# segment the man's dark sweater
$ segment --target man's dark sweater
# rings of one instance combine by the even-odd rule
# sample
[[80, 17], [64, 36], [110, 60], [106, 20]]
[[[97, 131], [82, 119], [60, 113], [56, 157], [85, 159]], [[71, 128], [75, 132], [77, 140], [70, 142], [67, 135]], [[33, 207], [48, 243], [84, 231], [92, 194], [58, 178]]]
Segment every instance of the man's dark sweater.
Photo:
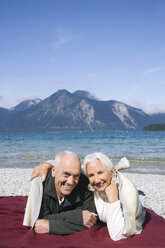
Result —
[[83, 225], [82, 210], [87, 210], [91, 212], [96, 213], [95, 207], [94, 203], [93, 192], [89, 191], [88, 188], [89, 181], [85, 175], [81, 174], [78, 185], [73, 190], [70, 195], [65, 196], [65, 198], [61, 205], [59, 205], [59, 201], [57, 196], [55, 187], [54, 182], [54, 177], [52, 177], [51, 170], [48, 173], [47, 178], [43, 186], [44, 188], [43, 196], [40, 213], [39, 218], [41, 219], [45, 219], [49, 220], [49, 233], [54, 234], [72, 234], [79, 231], [85, 230], [87, 228]]

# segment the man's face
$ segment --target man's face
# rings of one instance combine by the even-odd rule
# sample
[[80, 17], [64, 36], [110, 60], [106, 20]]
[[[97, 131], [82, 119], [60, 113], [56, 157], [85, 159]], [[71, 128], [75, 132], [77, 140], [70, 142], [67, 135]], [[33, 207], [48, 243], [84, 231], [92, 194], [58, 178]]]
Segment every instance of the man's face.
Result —
[[81, 168], [80, 163], [76, 156], [72, 155], [68, 154], [70, 155], [66, 155], [62, 158], [60, 166], [58, 171], [56, 171], [52, 169], [52, 174], [55, 178], [55, 186], [58, 197], [61, 199], [65, 196], [71, 194], [72, 190], [75, 188], [79, 181], [80, 174]]

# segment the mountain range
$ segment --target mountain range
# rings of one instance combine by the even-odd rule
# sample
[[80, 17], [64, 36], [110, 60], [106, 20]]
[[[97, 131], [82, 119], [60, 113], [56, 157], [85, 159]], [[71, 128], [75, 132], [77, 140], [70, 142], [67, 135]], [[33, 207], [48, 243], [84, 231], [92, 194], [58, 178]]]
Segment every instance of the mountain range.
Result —
[[88, 92], [86, 91], [79, 90], [72, 93], [66, 90], [60, 90], [43, 100], [39, 99], [29, 100], [22, 102], [13, 108], [11, 109], [0, 108], [0, 132], [45, 132], [68, 131], [111, 131], [142, 130], [146, 125], [157, 123], [165, 123], [165, 113], [154, 114], [150, 115], [145, 113], [141, 109], [135, 108], [121, 102], [115, 100], [103, 101], [98, 99]]

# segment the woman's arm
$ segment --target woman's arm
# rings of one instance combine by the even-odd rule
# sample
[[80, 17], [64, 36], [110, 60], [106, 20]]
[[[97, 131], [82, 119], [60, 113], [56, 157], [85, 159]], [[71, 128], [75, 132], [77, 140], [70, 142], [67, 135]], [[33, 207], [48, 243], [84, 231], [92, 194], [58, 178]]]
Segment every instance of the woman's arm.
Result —
[[133, 235], [136, 231], [136, 213], [138, 194], [136, 189], [132, 183], [132, 182], [125, 178], [126, 177], [120, 176], [120, 180], [122, 180], [122, 186], [120, 186], [120, 198], [118, 195], [118, 201], [114, 200], [118, 193], [117, 187], [115, 183], [113, 182], [112, 181], [111, 186], [107, 187], [106, 192], [107, 197], [109, 201], [109, 202], [106, 209], [107, 213], [107, 225], [109, 233], [112, 239], [117, 240]]
[[107, 226], [109, 234], [111, 238], [112, 239], [116, 241], [119, 240], [126, 238], [125, 220], [123, 214], [123, 213], [121, 209], [121, 205], [119, 200], [113, 203], [108, 203], [106, 208], [107, 216]]
[[117, 240], [119, 240], [125, 238], [124, 234], [126, 234], [125, 223], [125, 222], [119, 199], [119, 194], [118, 189], [116, 183], [112, 180], [111, 179], [111, 184], [107, 187], [105, 191], [108, 201], [108, 203], [106, 203], [106, 207], [107, 225], [108, 231], [111, 238], [116, 241]]

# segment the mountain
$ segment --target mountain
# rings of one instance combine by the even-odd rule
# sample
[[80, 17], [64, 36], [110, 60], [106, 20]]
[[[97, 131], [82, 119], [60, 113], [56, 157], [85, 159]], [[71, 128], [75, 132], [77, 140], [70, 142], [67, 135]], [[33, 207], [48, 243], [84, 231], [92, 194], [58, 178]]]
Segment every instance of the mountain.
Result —
[[157, 114], [153, 114], [151, 115], [154, 120], [155, 120], [154, 124], [163, 123], [165, 123], [165, 113], [155, 113]]
[[1, 108], [0, 106], [0, 118], [1, 118], [8, 114], [9, 112], [9, 110], [4, 108]]
[[[0, 132], [43, 132], [66, 131], [112, 131], [116, 130], [120, 131], [125, 130], [142, 130], [144, 126], [155, 123], [155, 117], [145, 113], [141, 110], [127, 105], [121, 102], [112, 100], [108, 101], [102, 101], [90, 98], [86, 92], [71, 93], [66, 90], [60, 90], [49, 97], [30, 107], [20, 111], [9, 111], [4, 117], [0, 119]], [[165, 114], [159, 117], [160, 122], [162, 123], [161, 119], [165, 118]]]
[[25, 100], [9, 110], [14, 111], [20, 111], [25, 110], [32, 107], [33, 106], [39, 103], [40, 101], [41, 103], [41, 99], [37, 98], [29, 100]]

